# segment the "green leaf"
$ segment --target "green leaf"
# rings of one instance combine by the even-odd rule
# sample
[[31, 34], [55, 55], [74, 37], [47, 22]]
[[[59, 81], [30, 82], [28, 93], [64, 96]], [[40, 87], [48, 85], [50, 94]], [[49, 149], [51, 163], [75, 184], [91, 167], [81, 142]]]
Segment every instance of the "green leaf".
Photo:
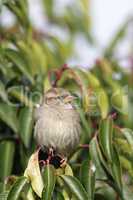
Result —
[[18, 131], [18, 121], [16, 116], [17, 112], [17, 109], [12, 106], [9, 105], [5, 103], [0, 103], [0, 119], [6, 123], [16, 134]]
[[8, 97], [6, 92], [4, 84], [3, 85], [2, 81], [0, 81], [0, 97], [1, 97], [3, 101], [7, 102], [8, 101]]
[[4, 193], [5, 186], [3, 182], [0, 182], [0, 195], [3, 191]]
[[124, 155], [127, 156], [127, 157], [132, 159], [133, 151], [132, 153], [132, 148], [125, 138], [115, 138], [115, 145], [117, 146], [120, 153], [120, 155]]
[[21, 72], [23, 74], [32, 82], [30, 83], [34, 83], [34, 80], [27, 68], [28, 68], [26, 61], [24, 60], [24, 56], [23, 58], [21, 54], [20, 56], [20, 53], [15, 50], [11, 49], [7, 49], [6, 48], [5, 53], [8, 59], [13, 62], [18, 68]]
[[27, 191], [26, 198], [26, 200], [35, 200], [35, 197], [32, 187], [30, 186]]
[[133, 194], [132, 189], [132, 187], [130, 187], [125, 183], [123, 187], [124, 193], [123, 191], [124, 195], [122, 196], [124, 196], [124, 200], [132, 200], [133, 199], [132, 192]]
[[71, 166], [67, 164], [65, 168], [65, 170], [64, 174], [67, 175], [73, 176], [73, 171], [71, 167], [69, 167]]
[[99, 140], [103, 153], [110, 162], [113, 162], [112, 157], [112, 139], [113, 135], [112, 137], [113, 131], [113, 120], [111, 118], [107, 118], [107, 119], [102, 120], [100, 125], [99, 136]]
[[[34, 39], [32, 38], [28, 38], [28, 42], [24, 41], [22, 41], [22, 40], [17, 43], [17, 45], [19, 49], [20, 53], [21, 51], [23, 55], [24, 53], [24, 57], [28, 64], [29, 71], [32, 76], [34, 76], [38, 74], [39, 74], [43, 75], [42, 74], [46, 73], [47, 69], [47, 57], [46, 57], [41, 41], [40, 43]], [[31, 50], [32, 48], [32, 52]]]
[[79, 112], [81, 122], [84, 128], [87, 135], [88, 138], [89, 136], [89, 140], [92, 136], [91, 126], [89, 126], [89, 124], [85, 117], [83, 110], [78, 106], [77, 108], [78, 114]]
[[21, 109], [19, 117], [19, 133], [23, 141], [24, 145], [28, 148], [30, 145], [32, 133], [33, 127], [33, 108], [25, 107]]
[[55, 185], [56, 179], [55, 170], [53, 166], [51, 165], [46, 165], [46, 167], [44, 169], [43, 178], [44, 184], [44, 188], [42, 194], [42, 200], [51, 200], [53, 193]]
[[100, 109], [102, 118], [103, 119], [107, 117], [109, 109], [109, 106], [108, 97], [105, 91], [103, 90], [105, 89], [100, 88], [96, 90], [97, 95], [98, 97], [97, 96], [98, 100], [97, 98], [98, 102], [98, 105]]
[[17, 180], [12, 187], [8, 195], [7, 200], [19, 200], [20, 195], [22, 191], [28, 182], [27, 183], [27, 178], [23, 177], [18, 178]]
[[43, 0], [44, 5], [47, 16], [51, 19], [53, 16], [53, 5], [54, 1], [52, 0]]
[[0, 179], [3, 181], [6, 177], [10, 175], [12, 171], [13, 163], [15, 149], [15, 145], [14, 142], [10, 141], [3, 141], [1, 142], [0, 143], [0, 156], [1, 154], [0, 159]]
[[96, 177], [100, 179], [102, 178], [106, 178], [104, 170], [102, 167], [101, 160], [99, 156], [99, 153], [98, 148], [99, 148], [97, 144], [96, 137], [94, 137], [91, 141], [89, 146], [90, 146], [89, 150], [90, 148], [90, 155], [91, 159], [96, 167]]
[[58, 191], [57, 192], [57, 200], [65, 200], [65, 198], [64, 198], [62, 193]]
[[16, 99], [20, 101], [20, 105], [21, 103], [27, 106], [32, 107], [34, 105], [32, 100], [29, 99], [28, 96], [24, 90], [25, 89], [21, 86], [16, 86], [18, 85], [14, 86], [13, 86], [9, 88], [8, 89], [7, 91], [10, 96], [11, 94], [11, 96], [16, 98]]
[[130, 146], [133, 152], [133, 131], [132, 130], [127, 128], [125, 128], [121, 129], [121, 130], [124, 136], [127, 140], [127, 141]]
[[97, 192], [95, 196], [96, 200], [116, 200], [116, 193], [113, 188], [110, 187], [106, 184], [102, 184], [102, 182], [100, 182], [98, 189], [97, 187]]
[[80, 179], [88, 194], [90, 200], [93, 200], [94, 199], [95, 183], [95, 176], [96, 168], [94, 164], [93, 164], [91, 160], [87, 160], [83, 161], [83, 162], [81, 166], [80, 177]]
[[5, 192], [1, 192], [0, 195], [0, 199], [3, 200], [7, 200], [8, 194], [10, 192], [7, 191], [3, 191]]
[[129, 104], [128, 93], [128, 87], [126, 86], [123, 87], [116, 83], [112, 81], [108, 81], [111, 82], [108, 84], [111, 84], [112, 90], [111, 103], [113, 107], [121, 113], [127, 115], [128, 115], [129, 110], [128, 108]]
[[112, 139], [113, 123], [112, 119], [110, 118], [108, 118], [104, 120], [101, 123], [99, 137], [100, 144], [102, 149], [102, 153], [101, 154], [99, 150], [99, 153], [101, 161], [102, 161], [102, 155], [103, 153], [106, 157], [107, 161], [102, 162], [103, 164], [105, 168], [106, 173], [108, 178], [111, 180], [113, 188], [119, 193], [122, 198], [123, 192], [122, 184], [121, 171], [121, 167], [118, 154], [115, 147], [114, 147]]
[[115, 182], [116, 182], [121, 193], [121, 196], [123, 192], [122, 181], [122, 171], [119, 157], [118, 152], [117, 153], [116, 148], [114, 148], [113, 151], [112, 157], [113, 161], [112, 166], [112, 172]]
[[67, 186], [71, 192], [77, 199], [78, 200], [86, 200], [88, 199], [88, 195], [87, 193], [79, 181], [75, 177], [64, 175], [59, 176], [61, 177], [61, 178]]
[[88, 78], [89, 84], [90, 87], [94, 89], [95, 87], [95, 89], [100, 87], [101, 83], [100, 85], [100, 82], [96, 76], [90, 72], [86, 73], [86, 74]]
[[10, 1], [6, 1], [5, 4], [8, 8], [15, 16], [17, 19], [19, 23], [20, 24], [21, 24], [24, 29], [24, 27], [28, 28], [29, 26], [28, 11], [27, 7], [28, 3], [26, 0], [17, 1], [11, 0]]

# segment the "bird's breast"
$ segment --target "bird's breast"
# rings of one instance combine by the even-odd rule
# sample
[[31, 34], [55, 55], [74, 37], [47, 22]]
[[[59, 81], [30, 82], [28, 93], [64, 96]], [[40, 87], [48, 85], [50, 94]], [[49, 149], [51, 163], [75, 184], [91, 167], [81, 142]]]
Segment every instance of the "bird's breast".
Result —
[[59, 109], [45, 108], [42, 115], [41, 116], [38, 120], [35, 127], [35, 132], [38, 142], [41, 146], [51, 146], [61, 153], [67, 152], [74, 148], [74, 146], [78, 144], [80, 136], [80, 122], [78, 113], [75, 110], [71, 109]]

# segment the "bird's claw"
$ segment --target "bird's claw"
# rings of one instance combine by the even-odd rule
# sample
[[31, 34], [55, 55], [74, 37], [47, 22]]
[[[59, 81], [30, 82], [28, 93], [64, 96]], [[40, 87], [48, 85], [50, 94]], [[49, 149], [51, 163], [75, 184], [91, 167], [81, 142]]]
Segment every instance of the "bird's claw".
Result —
[[60, 162], [60, 167], [63, 168], [67, 165], [67, 158], [62, 158]]

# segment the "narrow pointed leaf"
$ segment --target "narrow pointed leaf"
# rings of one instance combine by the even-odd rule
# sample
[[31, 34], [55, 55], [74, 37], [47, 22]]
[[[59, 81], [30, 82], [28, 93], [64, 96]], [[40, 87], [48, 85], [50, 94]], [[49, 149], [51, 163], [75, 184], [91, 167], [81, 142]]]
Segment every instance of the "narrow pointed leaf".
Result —
[[33, 108], [25, 107], [21, 109], [19, 119], [19, 132], [24, 144], [27, 148], [29, 147], [32, 134], [33, 126]]
[[121, 196], [123, 192], [122, 181], [122, 171], [119, 157], [118, 152], [117, 153], [116, 148], [114, 148], [112, 156], [113, 156], [112, 159], [113, 157], [112, 169], [112, 173], [114, 177], [114, 179], [118, 186], [120, 191], [121, 191]]
[[0, 81], [0, 97], [1, 97], [3, 101], [7, 102], [8, 101], [8, 97], [6, 92], [4, 84], [3, 85], [2, 81]]
[[93, 164], [91, 160], [86, 160], [82, 163], [81, 168], [80, 175], [80, 179], [88, 194], [90, 200], [93, 200], [94, 199], [95, 183], [95, 176], [96, 168], [94, 164]]
[[0, 119], [3, 121], [16, 133], [18, 132], [18, 123], [16, 115], [16, 110], [17, 112], [16, 108], [13, 107], [9, 105], [4, 103], [0, 103]]
[[71, 192], [77, 199], [78, 200], [87, 200], [88, 198], [87, 192], [85, 190], [81, 183], [76, 178], [71, 176], [62, 175], [60, 176], [61, 178], [67, 186]]
[[96, 167], [97, 171], [96, 169], [96, 177], [100, 179], [101, 178], [105, 178], [106, 177], [105, 174], [103, 167], [102, 169], [102, 164], [100, 159], [97, 145], [96, 138], [95, 137], [91, 140], [90, 145], [90, 149], [89, 147], [90, 151], [90, 155], [91, 159]]
[[112, 142], [113, 122], [111, 118], [107, 118], [107, 119], [102, 120], [100, 127], [99, 134], [99, 139], [102, 150], [105, 155], [110, 162], [113, 162], [112, 157]]
[[51, 165], [47, 165], [44, 169], [43, 179], [44, 183], [44, 188], [42, 194], [42, 200], [51, 200], [52, 198], [53, 193], [55, 185], [56, 179], [55, 170], [53, 166]]
[[96, 93], [97, 91], [98, 105], [99, 106], [101, 113], [102, 119], [106, 118], [108, 114], [109, 108], [108, 96], [107, 95], [105, 91], [101, 88], [97, 89]]
[[10, 141], [3, 141], [1, 142], [0, 143], [0, 180], [2, 180], [2, 182], [5, 178], [11, 174], [13, 165], [14, 154], [15, 150], [15, 146], [14, 142]]
[[20, 55], [16, 50], [8, 49], [5, 51], [7, 57], [15, 64], [22, 73], [23, 74], [33, 83], [34, 83], [34, 80], [30, 73], [27, 69], [28, 68], [27, 64], [24, 60], [24, 58], [20, 56]]
[[19, 200], [19, 198], [23, 189], [24, 189], [24, 185], [25, 187], [27, 183], [28, 184], [27, 178], [25, 177], [21, 177], [17, 179], [17, 180], [12, 187], [8, 195], [7, 200]]
[[24, 89], [23, 87], [19, 86], [15, 86], [8, 88], [8, 94], [20, 101], [19, 105], [20, 104], [23, 105], [23, 104], [27, 106], [32, 107], [33, 105], [33, 101], [29, 99], [27, 94], [25, 94]]
[[96, 76], [90, 72], [88, 72], [87, 75], [88, 77], [89, 85], [91, 88], [95, 88], [95, 89], [100, 87], [100, 82]]
[[133, 131], [132, 130], [127, 128], [125, 128], [121, 129], [121, 130], [123, 134], [127, 140], [128, 143], [132, 149], [133, 152]]
[[71, 167], [69, 167], [71, 166], [67, 164], [65, 168], [65, 173], [63, 174], [73, 176], [73, 171]]

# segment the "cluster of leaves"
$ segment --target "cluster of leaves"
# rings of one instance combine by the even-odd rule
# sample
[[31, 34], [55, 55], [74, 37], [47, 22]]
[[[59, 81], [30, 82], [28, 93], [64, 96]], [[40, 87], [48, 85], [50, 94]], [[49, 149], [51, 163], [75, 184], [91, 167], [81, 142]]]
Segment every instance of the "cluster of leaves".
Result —
[[[74, 39], [77, 34], [82, 34], [90, 42], [92, 42], [89, 29], [90, 23], [88, 16], [88, 0], [79, 0], [74, 6], [67, 8], [62, 15], [58, 15], [54, 9], [55, 4], [53, 0], [44, 0], [43, 5], [50, 24], [56, 26], [67, 29], [69, 33], [69, 37], [65, 42], [54, 36], [48, 33], [40, 32], [34, 28], [29, 18], [27, 0], [4, 0], [2, 5], [11, 11], [15, 18], [15, 22], [11, 28], [5, 28], [1, 24], [0, 35], [0, 126], [0, 198], [11, 200], [24, 199], [30, 200], [41, 199], [49, 200], [52, 199], [58, 199], [98, 200], [96, 199], [109, 200], [119, 199], [123, 200], [132, 200], [133, 181], [132, 183], [133, 171], [133, 110], [132, 85], [133, 81], [132, 76], [132, 72], [128, 73], [121, 68], [114, 56], [115, 48], [122, 38], [125, 37], [127, 28], [131, 25], [131, 19], [126, 22], [121, 28], [105, 50], [104, 57], [97, 61], [91, 70], [84, 70], [76, 67], [70, 68], [63, 64], [74, 54]], [[63, 87], [78, 95], [77, 108], [81, 118], [82, 130], [81, 144], [70, 157], [67, 164], [64, 168], [57, 168], [53, 165], [39, 166], [39, 151], [35, 152], [36, 146], [33, 135], [34, 131], [34, 110], [44, 92], [52, 86]]]

